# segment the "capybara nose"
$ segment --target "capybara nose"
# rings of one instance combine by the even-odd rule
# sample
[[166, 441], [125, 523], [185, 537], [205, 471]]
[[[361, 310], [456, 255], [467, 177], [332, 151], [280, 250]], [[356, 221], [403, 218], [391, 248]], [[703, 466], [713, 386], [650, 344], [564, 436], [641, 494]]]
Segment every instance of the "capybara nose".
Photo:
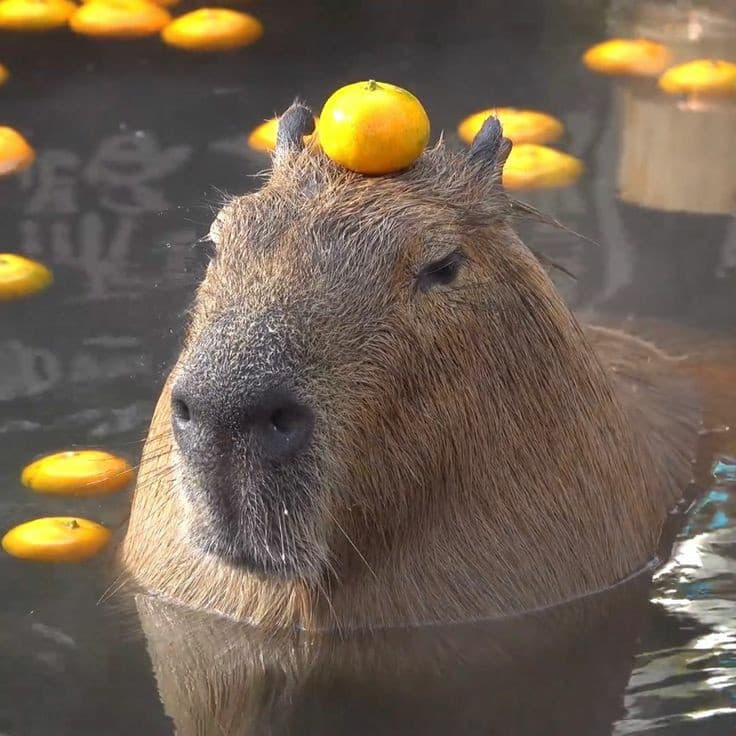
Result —
[[186, 459], [200, 464], [214, 461], [233, 448], [233, 443], [248, 442], [262, 460], [275, 462], [287, 460], [304, 451], [310, 443], [314, 426], [314, 412], [287, 388], [268, 389], [234, 400], [231, 391], [212, 386], [207, 389], [193, 382], [181, 381], [172, 389], [172, 423], [175, 437], [181, 451]]

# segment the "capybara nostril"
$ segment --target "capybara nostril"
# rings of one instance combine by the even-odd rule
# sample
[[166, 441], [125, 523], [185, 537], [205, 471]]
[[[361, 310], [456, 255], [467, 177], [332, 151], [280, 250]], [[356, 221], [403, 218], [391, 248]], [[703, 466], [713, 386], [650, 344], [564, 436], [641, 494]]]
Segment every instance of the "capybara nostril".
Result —
[[256, 435], [262, 446], [264, 455], [271, 460], [278, 460], [293, 456], [306, 448], [311, 439], [314, 425], [314, 414], [309, 408], [287, 392], [279, 391], [265, 398], [262, 408], [257, 413], [264, 419], [256, 424]]

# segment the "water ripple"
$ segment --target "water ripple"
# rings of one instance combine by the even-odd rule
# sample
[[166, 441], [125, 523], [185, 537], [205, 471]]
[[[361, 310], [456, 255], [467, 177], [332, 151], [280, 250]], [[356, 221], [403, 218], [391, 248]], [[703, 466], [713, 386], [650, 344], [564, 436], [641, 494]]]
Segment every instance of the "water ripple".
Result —
[[[731, 733], [736, 727], [736, 489], [725, 484], [736, 479], [734, 461], [724, 458], [715, 463], [713, 474], [720, 483], [709, 490], [692, 509], [674, 548], [671, 559], [655, 575], [652, 603], [657, 625], [644, 637], [625, 696], [625, 716], [614, 728], [615, 735], [654, 733], [703, 734], [707, 723], [709, 733]], [[677, 646], [657, 647], [656, 631], [664, 628], [668, 631], [666, 642], [678, 641]]]

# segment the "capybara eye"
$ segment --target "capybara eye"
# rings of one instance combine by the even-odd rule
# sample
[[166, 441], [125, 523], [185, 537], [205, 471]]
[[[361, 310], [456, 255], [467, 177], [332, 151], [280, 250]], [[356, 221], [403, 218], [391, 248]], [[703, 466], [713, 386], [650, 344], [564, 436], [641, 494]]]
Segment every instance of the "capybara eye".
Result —
[[436, 261], [431, 262], [422, 268], [417, 277], [417, 284], [420, 290], [425, 291], [436, 286], [446, 286], [454, 282], [459, 273], [462, 266], [466, 260], [464, 255], [461, 251], [457, 250]]

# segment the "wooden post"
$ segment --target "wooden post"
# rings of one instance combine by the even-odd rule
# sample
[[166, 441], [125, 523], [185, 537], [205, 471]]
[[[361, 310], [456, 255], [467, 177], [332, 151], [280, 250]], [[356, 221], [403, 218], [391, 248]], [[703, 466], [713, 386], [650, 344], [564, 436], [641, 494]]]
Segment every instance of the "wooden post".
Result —
[[[658, 88], [655, 78], [622, 78], [617, 82], [616, 107], [620, 130], [617, 183], [620, 197], [623, 201], [652, 209], [710, 214], [728, 214], [736, 211], [736, 98], [679, 97], [666, 94]], [[707, 9], [686, 9], [647, 2], [641, 5], [618, 25], [617, 34], [630, 37], [646, 37], [667, 45], [671, 52], [673, 65], [697, 58], [722, 58], [733, 60], [736, 55], [736, 12], [730, 10], [726, 16]]]

